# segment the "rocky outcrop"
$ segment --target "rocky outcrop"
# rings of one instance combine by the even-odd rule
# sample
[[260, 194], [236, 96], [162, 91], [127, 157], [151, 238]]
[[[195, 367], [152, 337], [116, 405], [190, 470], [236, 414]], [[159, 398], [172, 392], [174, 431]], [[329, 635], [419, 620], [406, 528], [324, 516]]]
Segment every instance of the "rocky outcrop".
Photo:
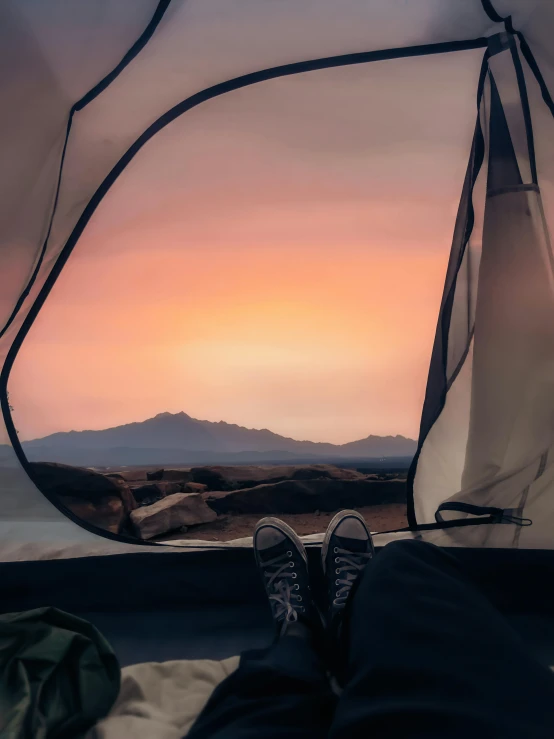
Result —
[[193, 480], [207, 485], [208, 489], [216, 491], [236, 490], [263, 484], [275, 483], [287, 480], [331, 479], [336, 480], [364, 480], [365, 476], [355, 470], [347, 469], [325, 464], [316, 464], [312, 465], [224, 466], [209, 466], [192, 468], [190, 472]]
[[236, 489], [237, 485], [223, 474], [221, 470], [225, 470], [227, 468], [217, 467], [198, 467], [191, 469], [192, 480], [197, 483], [204, 484], [208, 490], [224, 491]]
[[159, 469], [147, 473], [146, 479], [150, 481], [164, 481], [191, 482], [193, 479], [189, 468], [184, 469]]
[[94, 525], [114, 533], [120, 533], [125, 529], [129, 513], [138, 506], [130, 489], [121, 477], [113, 476], [109, 477], [88, 469], [47, 462], [30, 463], [32, 480], [47, 496], [57, 498], [76, 516]]
[[132, 467], [134, 468], [129, 468], [120, 470], [116, 472], [109, 472], [104, 475], [111, 477], [116, 476], [123, 478], [126, 482], [133, 483], [147, 480], [148, 468], [136, 468]]
[[114, 534], [128, 534], [128, 512], [119, 498], [115, 497], [101, 497], [94, 501], [84, 499], [72, 496], [60, 496], [59, 500], [67, 508], [80, 520]]
[[162, 479], [164, 481], [192, 482], [193, 480], [190, 469], [164, 469]]
[[117, 480], [126, 481], [124, 476], [120, 473], [115, 473], [109, 472], [111, 473], [101, 473], [107, 478]]
[[[180, 470], [149, 470], [145, 468], [101, 473], [92, 470], [53, 463], [32, 463], [32, 477], [47, 496], [59, 499], [77, 518], [114, 533], [124, 533], [149, 538], [177, 529], [213, 521], [217, 513], [275, 515], [291, 513], [312, 513], [316, 511], [334, 511], [344, 508], [407, 502], [405, 473], [400, 477], [390, 470], [383, 472], [368, 468], [364, 473], [331, 465], [281, 465], [209, 466]], [[146, 482], [147, 476], [158, 478]]]
[[379, 481], [362, 479], [346, 480], [323, 479], [290, 480], [231, 491], [210, 492], [204, 495], [207, 504], [219, 513], [257, 513], [261, 514], [300, 513], [318, 511], [332, 511], [342, 508], [351, 508], [388, 503], [404, 503], [406, 499], [406, 483], [402, 480]]
[[[289, 473], [286, 467], [284, 471], [286, 475], [285, 479], [301, 480], [314, 479], [353, 480], [361, 480], [366, 477], [356, 470], [321, 464], [322, 465], [300, 466], [293, 467]], [[275, 468], [276, 473], [275, 478], [279, 476], [279, 468]], [[268, 478], [268, 482], [273, 481]], [[278, 482], [278, 479], [273, 480]]]
[[211, 522], [217, 518], [217, 514], [207, 505], [199, 493], [180, 493], [166, 497], [154, 504], [137, 509], [131, 513], [131, 519], [137, 535], [142, 539], [149, 539], [183, 527], [188, 527]]
[[187, 482], [189, 483], [184, 483], [183, 488], [183, 492], [196, 493], [202, 493], [207, 491], [207, 486], [204, 484], [192, 482]]
[[139, 505], [149, 505], [156, 502], [169, 495], [183, 492], [183, 483], [167, 482], [159, 481], [161, 482], [152, 483], [131, 488], [133, 496]]

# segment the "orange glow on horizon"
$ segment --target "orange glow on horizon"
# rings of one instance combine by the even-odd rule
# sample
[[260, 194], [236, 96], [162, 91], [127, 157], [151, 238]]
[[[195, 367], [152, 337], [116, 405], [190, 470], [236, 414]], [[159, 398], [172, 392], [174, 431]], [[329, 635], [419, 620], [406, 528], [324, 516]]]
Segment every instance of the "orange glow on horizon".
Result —
[[473, 102], [481, 55], [467, 57], [468, 68], [458, 68], [449, 56], [438, 64], [411, 59], [408, 67], [388, 63], [334, 70], [264, 83], [203, 104], [162, 131], [133, 159], [91, 220], [24, 344], [14, 366], [9, 386], [15, 421], [23, 439], [36, 438], [59, 430], [104, 428], [151, 417], [163, 411], [187, 413], [193, 417], [268, 429], [293, 438], [342, 443], [379, 433], [416, 437], [456, 211], [474, 127]]
[[[30, 438], [59, 430], [101, 428], [146, 418], [162, 411], [184, 412], [199, 418], [273, 430], [287, 436], [342, 443], [374, 433], [416, 435], [445, 267], [445, 255], [419, 249], [407, 255], [384, 249], [367, 251], [343, 245], [340, 253], [295, 247], [233, 250], [138, 250], [131, 256], [123, 250], [109, 258], [109, 270], [100, 255], [84, 254], [70, 263], [22, 349], [10, 386], [21, 437]], [[26, 408], [42, 409], [34, 428], [25, 422]]]

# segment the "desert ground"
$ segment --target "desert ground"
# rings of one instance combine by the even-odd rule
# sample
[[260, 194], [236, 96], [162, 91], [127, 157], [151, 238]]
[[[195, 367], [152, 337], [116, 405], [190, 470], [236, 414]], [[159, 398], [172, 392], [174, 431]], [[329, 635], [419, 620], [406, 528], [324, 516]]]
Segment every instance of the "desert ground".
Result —
[[169, 469], [150, 467], [93, 469], [46, 462], [31, 463], [34, 482], [50, 497], [55, 497], [73, 516], [100, 529], [145, 541], [162, 541], [200, 539], [211, 541], [227, 541], [251, 536], [256, 522], [265, 515], [283, 518], [301, 535], [323, 532], [336, 511], [347, 508], [359, 510], [374, 533], [406, 527], [406, 469], [345, 467], [331, 464], [221, 465]]
[[[250, 537], [260, 516], [256, 514], [244, 514], [232, 515], [221, 515], [215, 522], [197, 526], [184, 533], [177, 533], [162, 537], [164, 541], [177, 540], [204, 539], [210, 541], [228, 541], [245, 537]], [[370, 530], [375, 533], [399, 529], [407, 526], [406, 508], [405, 504], [396, 504], [392, 503], [372, 506], [364, 506], [355, 508], [364, 518]], [[316, 513], [280, 514], [278, 517], [285, 521], [301, 536], [317, 533], [324, 531], [336, 512], [318, 512]]]

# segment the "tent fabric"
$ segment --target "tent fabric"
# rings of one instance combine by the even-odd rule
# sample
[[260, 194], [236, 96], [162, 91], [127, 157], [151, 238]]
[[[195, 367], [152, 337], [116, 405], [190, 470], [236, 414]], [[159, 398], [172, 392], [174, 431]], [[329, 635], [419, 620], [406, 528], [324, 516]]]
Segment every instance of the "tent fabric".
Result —
[[5, 739], [42, 739], [46, 737], [80, 734], [109, 712], [118, 694], [120, 686], [120, 668], [112, 649], [95, 627], [81, 619], [53, 608], [41, 608], [32, 611], [5, 614], [0, 617], [0, 642], [2, 646], [0, 658], [0, 732]]
[[[24, 563], [75, 560], [91, 557], [96, 558], [109, 558], [118, 555], [158, 556], [176, 554], [190, 555], [200, 552], [207, 552], [224, 557], [234, 551], [252, 550], [252, 536], [227, 542], [218, 542], [199, 540], [177, 540], [162, 546], [142, 546], [110, 540], [87, 531], [70, 521], [65, 521], [59, 526], [34, 525], [27, 523], [14, 534], [3, 528], [6, 535], [0, 546], [0, 563]], [[535, 522], [532, 527], [521, 527], [513, 523], [443, 527], [410, 531], [406, 530], [374, 534], [374, 541], [377, 547], [382, 547], [392, 541], [415, 538], [445, 547], [487, 547], [500, 549], [511, 547], [515, 536], [523, 537], [521, 544], [522, 548], [540, 550], [549, 548], [551, 522], [548, 516], [545, 523]], [[322, 544], [324, 533], [300, 537], [308, 548], [317, 548]], [[37, 536], [29, 542], [33, 533]]]
[[[11, 367], [27, 331], [94, 210], [127, 163], [164, 123], [171, 110], [193, 95], [237, 77], [277, 66], [320, 58], [431, 44], [475, 42], [474, 51], [452, 51], [454, 63], [471, 73], [490, 36], [477, 128], [462, 200], [441, 316], [440, 342], [434, 354], [447, 365], [429, 384], [414, 488], [413, 525], [431, 523], [440, 504], [447, 501], [511, 511], [533, 520], [533, 525], [513, 531], [513, 521], [456, 534], [450, 529], [435, 536], [472, 539], [488, 546], [553, 546], [552, 526], [548, 526], [552, 495], [550, 386], [551, 340], [547, 320], [553, 295], [548, 228], [554, 213], [554, 124], [542, 91], [522, 52], [527, 46], [506, 31], [522, 32], [548, 88], [554, 89], [554, 60], [549, 31], [554, 25], [554, 6], [547, 0], [448, 0], [388, 0], [335, 2], [227, 0], [136, 0], [66, 3], [56, 0], [46, 7], [29, 0], [10, 0], [1, 7], [0, 46], [7, 55], [0, 84], [4, 111], [0, 141], [4, 166], [0, 186], [0, 365], [0, 396], [5, 425], [0, 428], [0, 444], [16, 445], [0, 466], [0, 524], [14, 542], [30, 542], [38, 529], [48, 545], [96, 547], [94, 531], [79, 527], [40, 493], [26, 473], [7, 397]], [[382, 82], [391, 84], [411, 62], [388, 62]], [[393, 129], [382, 132], [382, 148], [395, 146]], [[420, 153], [434, 156], [429, 142], [422, 136]], [[468, 124], [477, 116], [474, 99], [468, 103]], [[532, 296], [521, 276], [538, 281]], [[460, 142], [460, 158], [467, 158], [470, 149]], [[465, 228], [472, 209], [473, 229]]]
[[[443, 519], [445, 510], [464, 516], [506, 510], [531, 523], [535, 517], [541, 518], [550, 509], [548, 497], [539, 500], [536, 493], [549, 469], [549, 452], [553, 431], [551, 419], [553, 340], [551, 317], [554, 308], [553, 259], [537, 175], [534, 140], [527, 94], [516, 43], [512, 38], [492, 61], [488, 75], [488, 101], [482, 104], [488, 137], [487, 190], [478, 269], [468, 278], [456, 281], [461, 260], [459, 256], [445, 291], [445, 299], [468, 304], [461, 321], [442, 316], [435, 346], [438, 366], [442, 368], [446, 349], [447, 360], [437, 398], [437, 381], [430, 375], [426, 405], [443, 403], [446, 416], [429, 437], [422, 425], [423, 445], [419, 456], [431, 455], [423, 467], [423, 480], [414, 475], [419, 517]], [[419, 490], [448, 442], [447, 424], [453, 424], [459, 434], [464, 428], [466, 436], [458, 444], [464, 464], [442, 464], [443, 481], [434, 470], [434, 488], [441, 500]], [[460, 243], [456, 235], [454, 257], [464, 249], [473, 226], [472, 199], [463, 193], [461, 212], [466, 231]], [[460, 360], [468, 365], [463, 372], [450, 358], [450, 344], [467, 347]], [[479, 119], [470, 166], [479, 150], [479, 167], [483, 159], [483, 142]], [[448, 404], [448, 385], [457, 384], [454, 394], [459, 406]], [[514, 535], [514, 545], [519, 544], [523, 533], [518, 529]], [[507, 81], [506, 69], [513, 72], [511, 88]], [[460, 414], [459, 402], [467, 406]], [[435, 419], [426, 422], [430, 430]], [[446, 489], [454, 493], [445, 498]]]

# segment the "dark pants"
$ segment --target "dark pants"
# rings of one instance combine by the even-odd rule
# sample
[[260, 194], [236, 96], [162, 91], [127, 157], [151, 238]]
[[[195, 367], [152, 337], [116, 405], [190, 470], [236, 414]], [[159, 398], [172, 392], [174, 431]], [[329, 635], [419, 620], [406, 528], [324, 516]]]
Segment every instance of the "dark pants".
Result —
[[188, 739], [284, 739], [288, 737], [346, 739], [418, 739], [485, 739], [554, 739], [554, 676], [528, 654], [527, 648], [509, 624], [463, 574], [452, 557], [435, 546], [413, 540], [388, 544], [369, 564], [347, 606], [343, 636], [346, 662], [342, 694], [337, 698], [329, 688], [323, 667], [309, 640], [287, 635], [267, 649], [244, 653], [238, 670], [217, 688], [190, 733]]

